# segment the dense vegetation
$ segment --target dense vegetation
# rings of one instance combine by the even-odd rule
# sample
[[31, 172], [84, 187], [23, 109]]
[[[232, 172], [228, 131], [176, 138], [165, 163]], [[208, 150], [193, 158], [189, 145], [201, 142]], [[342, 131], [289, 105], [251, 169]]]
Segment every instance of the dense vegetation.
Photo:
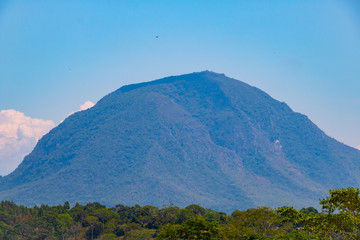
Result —
[[0, 206], [0, 239], [8, 240], [17, 239], [117, 239], [250, 239], [360, 239], [360, 200], [359, 189], [348, 188], [344, 189], [329, 190], [330, 196], [320, 201], [323, 212], [319, 213], [314, 207], [305, 208], [298, 210], [292, 207], [282, 207], [275, 209], [264, 207], [253, 208], [244, 211], [236, 210], [230, 215], [209, 209], [205, 209], [198, 205], [190, 205], [182, 209], [170, 204], [160, 209], [154, 206], [147, 205], [142, 207], [138, 205], [130, 207], [122, 205], [117, 205], [111, 208], [107, 208], [99, 203], [89, 203], [85, 205], [76, 204], [72, 209], [67, 201], [64, 205], [52, 206], [44, 205], [32, 207], [19, 206], [9, 201], [1, 201]]

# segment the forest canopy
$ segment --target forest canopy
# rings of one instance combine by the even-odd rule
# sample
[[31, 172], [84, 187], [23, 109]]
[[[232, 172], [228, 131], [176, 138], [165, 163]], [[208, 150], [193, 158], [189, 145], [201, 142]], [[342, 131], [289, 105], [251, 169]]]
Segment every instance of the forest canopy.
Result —
[[160, 208], [151, 205], [139, 206], [140, 205], [130, 206], [119, 205], [109, 208], [99, 203], [95, 202], [84, 205], [76, 204], [72, 207], [67, 201], [63, 205], [53, 206], [44, 205], [31, 207], [16, 204], [10, 201], [1, 201], [0, 206], [0, 239], [31, 239], [104, 239], [108, 240], [117, 239], [245, 239], [360, 239], [360, 200], [359, 189], [355, 188], [330, 190], [327, 198], [320, 200], [322, 208], [320, 212], [312, 206], [298, 210], [290, 206], [285, 206], [274, 209], [267, 207], [260, 207], [242, 210], [235, 209], [230, 215], [193, 204], [184, 208], [180, 208], [171, 204]]

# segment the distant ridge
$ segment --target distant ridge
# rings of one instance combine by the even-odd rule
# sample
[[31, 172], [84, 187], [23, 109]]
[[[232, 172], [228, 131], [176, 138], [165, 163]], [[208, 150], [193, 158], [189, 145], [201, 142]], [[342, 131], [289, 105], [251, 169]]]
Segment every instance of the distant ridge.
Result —
[[67, 201], [84, 203], [94, 201], [109, 205], [119, 204], [130, 205], [136, 204], [161, 206], [171, 202], [181, 207], [193, 203], [223, 211], [229, 211], [237, 208], [242, 209], [263, 205], [274, 207], [285, 205], [304, 207], [317, 204], [319, 199], [325, 196], [328, 189], [352, 186], [359, 187], [360, 151], [345, 145], [329, 137], [304, 115], [294, 112], [284, 103], [275, 100], [259, 89], [217, 73], [206, 71], [169, 77], [149, 82], [125, 86], [106, 96], [90, 109], [73, 114], [42, 138], [34, 149], [13, 173], [0, 179], [0, 199], [13, 200], [17, 203], [29, 205], [46, 203], [57, 204]]

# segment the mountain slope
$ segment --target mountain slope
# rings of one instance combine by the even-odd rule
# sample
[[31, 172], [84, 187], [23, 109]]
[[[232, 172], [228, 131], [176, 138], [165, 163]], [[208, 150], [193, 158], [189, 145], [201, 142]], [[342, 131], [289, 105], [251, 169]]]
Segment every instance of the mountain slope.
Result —
[[90, 109], [75, 113], [41, 139], [35, 148], [14, 172], [0, 180], [0, 199], [9, 199], [19, 203], [28, 204], [75, 202], [97, 201], [107, 204], [151, 204], [159, 206], [171, 202], [180, 206], [195, 203], [225, 211], [262, 205], [272, 206], [289, 205], [300, 207], [316, 204], [329, 188], [359, 186], [360, 151], [349, 147], [327, 136], [305, 116], [294, 112], [284, 103], [278, 102], [260, 90], [221, 74], [206, 71], [166, 78], [150, 82], [126, 86], [106, 96]]

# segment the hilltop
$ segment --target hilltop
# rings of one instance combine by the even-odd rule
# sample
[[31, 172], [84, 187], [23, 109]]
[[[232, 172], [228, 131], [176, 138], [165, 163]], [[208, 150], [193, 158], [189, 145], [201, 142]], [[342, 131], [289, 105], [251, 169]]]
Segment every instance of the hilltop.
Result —
[[94, 201], [104, 204], [144, 205], [149, 204], [157, 206], [173, 203], [179, 206], [186, 206], [193, 203], [223, 211], [238, 208], [243, 209], [256, 206], [275, 206], [289, 205], [297, 207], [305, 207], [317, 204], [318, 200], [326, 195], [328, 189], [359, 185], [360, 152], [329, 137], [304, 115], [293, 111], [285, 103], [277, 101], [261, 90], [221, 74], [207, 71], [170, 77], [154, 81], [125, 86], [104, 97], [93, 108], [73, 114], [43, 137], [15, 171], [0, 179], [0, 199], [13, 200], [17, 203], [29, 205], [46, 203], [57, 204], [67, 201], [84, 203]]

